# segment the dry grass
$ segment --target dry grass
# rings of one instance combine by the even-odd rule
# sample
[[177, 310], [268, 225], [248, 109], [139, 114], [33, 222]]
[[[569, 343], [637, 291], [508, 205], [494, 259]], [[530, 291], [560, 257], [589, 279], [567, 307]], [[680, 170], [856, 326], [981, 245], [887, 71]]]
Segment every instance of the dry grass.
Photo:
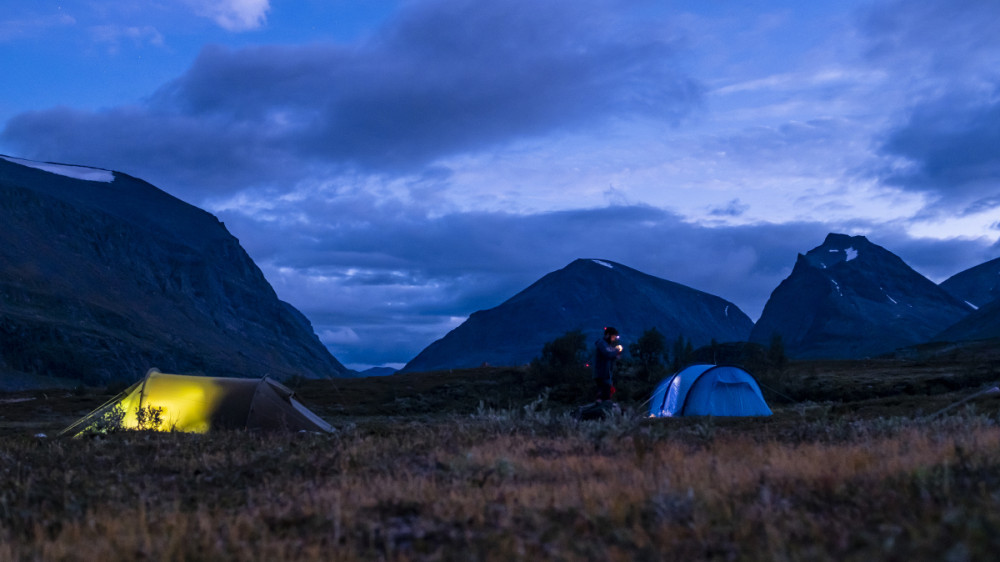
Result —
[[610, 560], [987, 559], [996, 551], [1000, 521], [1000, 435], [996, 401], [987, 399], [947, 417], [830, 420], [822, 404], [785, 410], [768, 420], [647, 420], [635, 417], [581, 423], [540, 403], [514, 410], [481, 408], [473, 414], [413, 419], [359, 419], [334, 435], [267, 436], [235, 432], [211, 435], [127, 433], [99, 439], [36, 439], [21, 435], [0, 440], [0, 560], [306, 560], [515, 559]]
[[335, 435], [261, 435], [238, 432], [198, 435], [130, 432], [88, 439], [37, 438], [34, 433], [61, 428], [108, 397], [80, 392], [27, 393], [5, 396], [0, 411], [0, 560], [865, 560], [993, 560], [1000, 543], [1000, 396], [989, 394], [940, 415], [929, 415], [997, 379], [996, 360], [967, 362], [817, 362], [792, 365], [783, 388], [812, 398], [776, 404], [772, 418], [648, 420], [634, 413], [601, 422], [577, 422], [569, 416], [576, 380], [538, 400], [540, 388], [523, 369], [495, 369], [301, 385], [305, 401], [339, 428]]

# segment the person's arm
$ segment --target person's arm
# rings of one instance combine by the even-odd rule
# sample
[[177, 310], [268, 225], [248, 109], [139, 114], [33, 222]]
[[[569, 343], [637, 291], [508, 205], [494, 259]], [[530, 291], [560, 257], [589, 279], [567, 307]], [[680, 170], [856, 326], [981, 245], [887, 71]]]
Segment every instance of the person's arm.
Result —
[[600, 340], [597, 345], [598, 350], [604, 357], [609, 359], [617, 357], [621, 355], [622, 351], [619, 345], [612, 346], [607, 342], [603, 340]]

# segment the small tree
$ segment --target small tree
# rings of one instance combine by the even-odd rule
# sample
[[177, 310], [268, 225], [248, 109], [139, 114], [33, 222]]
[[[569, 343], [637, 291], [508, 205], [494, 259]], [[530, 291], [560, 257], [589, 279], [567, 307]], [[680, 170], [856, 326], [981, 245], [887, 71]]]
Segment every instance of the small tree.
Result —
[[586, 362], [585, 354], [587, 349], [585, 342], [586, 337], [581, 330], [575, 330], [564, 333], [566, 334], [544, 344], [541, 356], [534, 359], [532, 363], [532, 368], [546, 384], [552, 385], [578, 378]]
[[687, 365], [690, 361], [694, 351], [691, 341], [684, 338], [682, 333], [673, 344], [673, 359], [672, 368], [674, 371], [678, 371]]
[[583, 355], [586, 351], [585, 336], [580, 330], [574, 330], [566, 333], [562, 336], [544, 344], [542, 352], [542, 362], [549, 367], [562, 368], [579, 365], [585, 361]]
[[636, 342], [629, 346], [630, 353], [639, 368], [639, 379], [645, 382], [655, 377], [662, 368], [667, 359], [667, 346], [665, 336], [654, 327], [645, 331]]
[[767, 358], [769, 367], [773, 369], [778, 373], [783, 372], [787, 365], [788, 361], [781, 334], [774, 332], [772, 336], [767, 352]]
[[618, 361], [614, 378], [614, 384], [618, 391], [616, 398], [622, 401], [643, 400], [649, 396], [656, 384], [665, 374], [665, 363], [668, 358], [668, 346], [665, 336], [654, 327], [647, 330], [633, 343], [628, 345], [628, 354]]

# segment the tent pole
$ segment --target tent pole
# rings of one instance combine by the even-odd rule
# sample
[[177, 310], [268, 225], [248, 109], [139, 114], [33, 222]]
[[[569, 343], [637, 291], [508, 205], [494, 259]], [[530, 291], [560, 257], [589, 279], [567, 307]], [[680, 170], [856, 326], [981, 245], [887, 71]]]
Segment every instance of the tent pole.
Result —
[[146, 394], [145, 390], [146, 384], [150, 376], [154, 373], [159, 373], [159, 370], [155, 367], [149, 369], [142, 380], [140, 389], [138, 411], [142, 411], [145, 398]]

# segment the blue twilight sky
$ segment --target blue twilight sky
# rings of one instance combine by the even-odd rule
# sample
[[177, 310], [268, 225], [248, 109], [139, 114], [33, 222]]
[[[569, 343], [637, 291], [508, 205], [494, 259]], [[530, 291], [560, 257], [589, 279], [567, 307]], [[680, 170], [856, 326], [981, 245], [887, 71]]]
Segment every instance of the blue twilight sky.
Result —
[[636, 0], [132, 0], [0, 1], [0, 154], [106, 168], [127, 172], [216, 214], [242, 243], [280, 295], [305, 313], [334, 355], [351, 367], [404, 363], [476, 310], [496, 306], [543, 275], [579, 257], [604, 258], [732, 300], [756, 320], [773, 288], [789, 273], [797, 255], [819, 245], [829, 231], [866, 235], [935, 281], [1000, 255], [1000, 2], [993, 0], [858, 1]]

